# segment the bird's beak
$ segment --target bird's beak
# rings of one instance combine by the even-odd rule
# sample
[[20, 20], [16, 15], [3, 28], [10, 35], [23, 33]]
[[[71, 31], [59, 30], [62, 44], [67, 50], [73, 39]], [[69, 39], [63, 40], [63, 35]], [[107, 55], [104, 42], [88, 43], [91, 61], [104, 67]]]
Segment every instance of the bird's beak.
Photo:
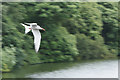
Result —
[[32, 29], [30, 28], [29, 28], [30, 30]]
[[42, 28], [43, 31], [46, 31], [44, 30], [46, 29]]

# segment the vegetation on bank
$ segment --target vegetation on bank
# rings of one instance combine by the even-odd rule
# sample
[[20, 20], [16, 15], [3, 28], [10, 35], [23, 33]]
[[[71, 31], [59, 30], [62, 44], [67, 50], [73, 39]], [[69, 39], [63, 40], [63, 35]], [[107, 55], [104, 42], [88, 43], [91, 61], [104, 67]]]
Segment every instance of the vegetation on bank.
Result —
[[[57, 2], [51, 3], [53, 2], [30, 3], [24, 2], [26, 3], [6, 3], [6, 2], [2, 4], [2, 57], [2, 71], [4, 72], [8, 72], [17, 67], [19, 67], [23, 65], [39, 63], [50, 62], [55, 62], [70, 61], [88, 59], [94, 59], [109, 58], [116, 57], [118, 54], [118, 38], [120, 38], [118, 34], [118, 28], [119, 30], [118, 21], [118, 3], [104, 2], [85, 2], [81, 3], [75, 2]], [[31, 32], [26, 35], [25, 33], [24, 35], [24, 27], [23, 27], [19, 24], [25, 22], [35, 22], [39, 24], [42, 27], [46, 29], [46, 32], [41, 31], [42, 37], [41, 47], [38, 53], [35, 53], [34, 48], [33, 39], [33, 35]]]

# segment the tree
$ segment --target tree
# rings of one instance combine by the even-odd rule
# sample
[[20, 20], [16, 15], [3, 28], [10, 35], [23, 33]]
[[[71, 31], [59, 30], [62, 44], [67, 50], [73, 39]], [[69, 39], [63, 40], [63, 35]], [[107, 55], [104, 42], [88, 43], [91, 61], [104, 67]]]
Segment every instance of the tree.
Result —
[[97, 3], [101, 5], [102, 6], [98, 8], [100, 9], [102, 13], [102, 17], [103, 27], [102, 35], [105, 41], [105, 44], [110, 45], [108, 46], [110, 50], [114, 53], [118, 54], [118, 41], [119, 35], [118, 34], [118, 30], [120, 27], [118, 25], [118, 3], [103, 2], [104, 3], [99, 2], [101, 3]]

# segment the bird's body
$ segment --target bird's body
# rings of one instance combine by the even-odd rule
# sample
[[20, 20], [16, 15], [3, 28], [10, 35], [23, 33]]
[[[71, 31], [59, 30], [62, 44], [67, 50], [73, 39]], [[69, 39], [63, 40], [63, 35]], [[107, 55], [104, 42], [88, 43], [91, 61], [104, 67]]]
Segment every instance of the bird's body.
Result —
[[[21, 25], [23, 25], [25, 27], [25, 34], [27, 34], [30, 31], [32, 30], [32, 32], [34, 36], [34, 45], [35, 45], [35, 51], [36, 51], [36, 54], [39, 51], [40, 43], [41, 42], [41, 34], [39, 30], [44, 30], [45, 31], [45, 29], [41, 28], [39, 25], [37, 25], [37, 23], [25, 23], [25, 24], [21, 23]], [[25, 24], [27, 24], [25, 25]]]

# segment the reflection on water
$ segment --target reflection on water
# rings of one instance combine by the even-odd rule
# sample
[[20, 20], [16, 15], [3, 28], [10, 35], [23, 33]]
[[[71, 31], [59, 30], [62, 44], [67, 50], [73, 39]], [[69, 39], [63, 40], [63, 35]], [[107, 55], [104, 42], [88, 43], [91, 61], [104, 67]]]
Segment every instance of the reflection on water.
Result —
[[4, 72], [3, 77], [8, 78], [12, 77], [13, 78], [21, 78], [25, 77], [30, 78], [117, 78], [118, 76], [118, 60], [93, 60], [95, 61], [91, 60], [93, 61], [88, 61], [76, 62], [55, 63], [49, 63], [34, 65], [25, 66], [20, 69], [15, 71], [11, 73], [5, 73]]

